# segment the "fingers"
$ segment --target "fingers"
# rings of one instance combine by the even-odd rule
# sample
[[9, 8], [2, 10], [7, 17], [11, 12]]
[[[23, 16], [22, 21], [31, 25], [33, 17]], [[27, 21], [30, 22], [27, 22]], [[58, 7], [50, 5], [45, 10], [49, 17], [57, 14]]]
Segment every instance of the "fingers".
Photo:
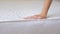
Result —
[[37, 16], [31, 16], [30, 17], [26, 17], [23, 19], [37, 19]]
[[38, 15], [33, 15], [35, 16], [26, 17], [23, 19], [45, 19], [46, 17]]

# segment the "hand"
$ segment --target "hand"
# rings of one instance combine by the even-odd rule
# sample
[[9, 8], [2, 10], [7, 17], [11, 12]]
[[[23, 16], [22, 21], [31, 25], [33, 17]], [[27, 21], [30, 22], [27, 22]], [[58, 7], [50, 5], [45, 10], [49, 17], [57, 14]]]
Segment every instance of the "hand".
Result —
[[26, 17], [23, 19], [45, 19], [47, 17], [44, 15], [34, 15], [32, 16]]

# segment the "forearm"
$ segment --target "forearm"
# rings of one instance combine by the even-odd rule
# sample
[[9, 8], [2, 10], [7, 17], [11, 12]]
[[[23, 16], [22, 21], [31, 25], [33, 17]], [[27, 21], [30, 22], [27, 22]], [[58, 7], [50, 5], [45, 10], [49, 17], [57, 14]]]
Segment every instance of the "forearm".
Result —
[[42, 14], [43, 15], [47, 15], [49, 9], [52, 2], [52, 0], [44, 0], [44, 4], [43, 7], [41, 15]]

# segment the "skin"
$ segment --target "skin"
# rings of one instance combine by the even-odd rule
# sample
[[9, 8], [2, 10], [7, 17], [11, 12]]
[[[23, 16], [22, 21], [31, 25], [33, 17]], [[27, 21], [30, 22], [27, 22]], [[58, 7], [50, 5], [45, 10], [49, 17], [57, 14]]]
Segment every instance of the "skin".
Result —
[[49, 9], [52, 2], [52, 0], [44, 0], [44, 3], [41, 14], [34, 15], [32, 16], [26, 17], [23, 19], [43, 19], [47, 17], [47, 14]]

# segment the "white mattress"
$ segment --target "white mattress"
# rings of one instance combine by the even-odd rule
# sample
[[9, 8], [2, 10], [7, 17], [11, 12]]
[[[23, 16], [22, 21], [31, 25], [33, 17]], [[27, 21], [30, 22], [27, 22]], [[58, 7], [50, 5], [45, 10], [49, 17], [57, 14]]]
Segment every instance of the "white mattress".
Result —
[[[43, 1], [9, 1], [5, 0], [7, 1], [0, 1], [0, 21], [4, 21], [15, 20], [20, 20], [25, 17], [28, 16], [34, 15], [40, 13], [43, 5]], [[53, 2], [49, 11], [48, 16], [51, 16], [46, 19], [60, 19], [60, 3], [59, 5], [60, 2], [58, 1], [53, 1]]]
[[31, 20], [25, 20], [23, 19], [24, 17], [33, 15], [38, 14], [41, 10], [43, 3], [42, 1], [0, 1], [0, 34], [60, 34], [60, 3], [59, 5], [60, 1], [55, 1], [53, 2], [49, 11], [47, 19], [43, 19]]

